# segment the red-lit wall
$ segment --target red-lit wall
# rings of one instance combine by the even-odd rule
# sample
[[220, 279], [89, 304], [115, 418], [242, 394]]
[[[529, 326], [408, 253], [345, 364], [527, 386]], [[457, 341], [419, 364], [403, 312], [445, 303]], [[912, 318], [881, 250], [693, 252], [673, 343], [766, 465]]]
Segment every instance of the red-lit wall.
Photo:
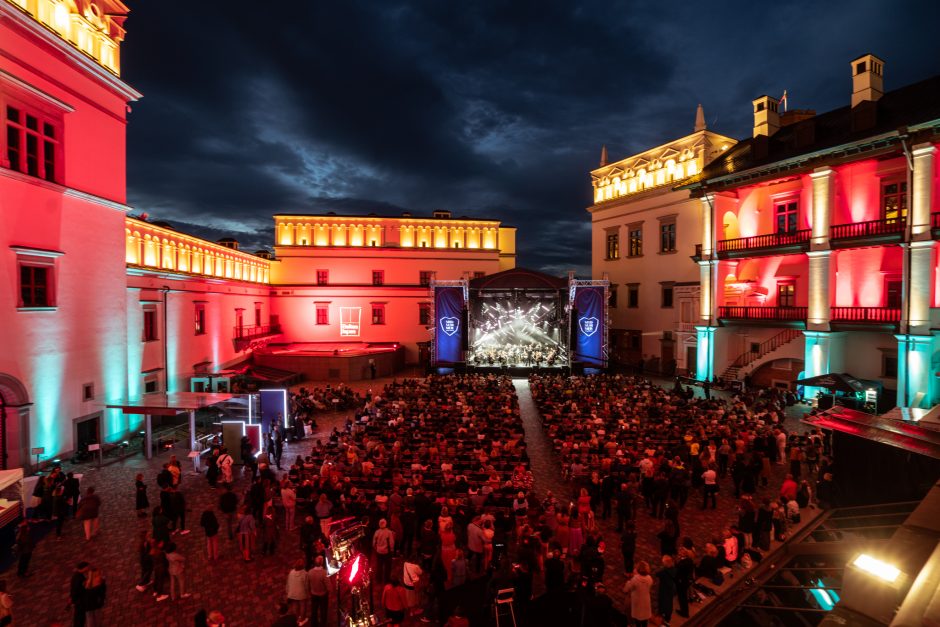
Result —
[[880, 307], [886, 305], [885, 287], [888, 280], [900, 280], [902, 271], [902, 249], [897, 246], [882, 246], [855, 249], [839, 250], [834, 255], [836, 267], [836, 295], [831, 305], [841, 307]]
[[[777, 286], [779, 282], [794, 280], [796, 287], [796, 306], [806, 306], [808, 297], [808, 262], [805, 254], [797, 255], [781, 255], [719, 262], [718, 279], [718, 305], [778, 306], [777, 299]], [[766, 293], [764, 298], [757, 297], [757, 293]]]

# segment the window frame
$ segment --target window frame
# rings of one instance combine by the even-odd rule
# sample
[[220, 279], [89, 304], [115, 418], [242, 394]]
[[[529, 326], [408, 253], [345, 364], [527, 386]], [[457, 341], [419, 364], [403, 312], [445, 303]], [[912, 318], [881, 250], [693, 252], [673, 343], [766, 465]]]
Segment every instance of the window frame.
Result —
[[195, 301], [194, 304], [194, 336], [199, 336], [206, 335], [207, 333], [206, 302]]
[[[881, 179], [879, 183], [879, 206], [880, 216], [882, 220], [889, 223], [893, 223], [899, 221], [905, 221], [910, 211], [909, 204], [909, 191], [907, 188], [907, 181], [906, 177], [891, 176]], [[888, 211], [886, 207], [886, 200], [889, 196], [886, 192], [885, 188], [892, 185], [897, 185], [897, 192], [890, 194], [890, 197], [896, 197], [898, 204], [897, 215], [893, 218], [888, 216]]]
[[322, 286], [329, 285], [329, 269], [316, 269], [315, 272], [316, 286]]
[[635, 309], [639, 308], [640, 292], [640, 283], [632, 283], [627, 285], [627, 308], [631, 309]]
[[[796, 279], [786, 279], [784, 280], [778, 280], [776, 284], [776, 306], [779, 308], [789, 308], [796, 307], [797, 298]], [[788, 304], [782, 304], [785, 299]], [[785, 298], [780, 297], [785, 296]]]
[[[315, 326], [330, 326], [329, 303], [315, 303]], [[323, 314], [322, 319], [321, 318], [321, 313]]]
[[[791, 235], [796, 233], [799, 229], [800, 204], [798, 198], [794, 197], [776, 199], [773, 204], [774, 210], [774, 233], [782, 235]], [[782, 231], [780, 223], [781, 218], [785, 219], [784, 229]]]
[[372, 286], [383, 286], [385, 283], [385, 274], [384, 270], [372, 270]]
[[605, 230], [605, 260], [618, 260], [620, 256], [619, 249], [619, 228]]
[[425, 287], [429, 287], [434, 279], [434, 270], [419, 270], [419, 285]]
[[[156, 341], [159, 339], [158, 326], [157, 310], [155, 305], [144, 306], [142, 313], [142, 332], [141, 342], [148, 342]], [[148, 318], [152, 321], [148, 325]]]
[[610, 284], [608, 287], [608, 295], [607, 302], [608, 308], [617, 308], [617, 296], [618, 292], [616, 284]]
[[672, 254], [677, 252], [677, 221], [675, 216], [659, 218], [659, 254]]
[[419, 312], [418, 313], [418, 324], [421, 326], [432, 326], [431, 315], [431, 303], [418, 303]]
[[[61, 145], [64, 125], [62, 113], [57, 111], [53, 107], [40, 105], [28, 97], [18, 97], [16, 93], [0, 93], [0, 126], [2, 126], [0, 157], [0, 165], [20, 174], [55, 184], [62, 184], [62, 159], [63, 151]], [[28, 143], [31, 136], [35, 141], [35, 171], [31, 172], [29, 165]], [[17, 164], [11, 160], [11, 130], [18, 137]], [[26, 117], [35, 119], [35, 128], [30, 128]], [[10, 109], [18, 113], [15, 122], [10, 115]], [[50, 174], [48, 165], [52, 165]], [[50, 128], [52, 133], [48, 134]]]
[[[661, 283], [661, 308], [666, 309], [673, 309], [675, 306], [675, 300], [674, 283], [671, 282]], [[668, 293], [668, 299], [666, 298]]]
[[[10, 246], [16, 255], [16, 307], [18, 311], [53, 311], [57, 309], [57, 278], [58, 272], [57, 261], [64, 253], [56, 251], [18, 246]], [[27, 302], [23, 297], [23, 268], [43, 268], [45, 272], [45, 302], [41, 304], [31, 300]]]
[[643, 256], [643, 229], [642, 222], [628, 225], [628, 258], [635, 258]]
[[[370, 303], [371, 309], [371, 322], [373, 326], [386, 326], [386, 303]], [[377, 319], [376, 314], [379, 314]]]

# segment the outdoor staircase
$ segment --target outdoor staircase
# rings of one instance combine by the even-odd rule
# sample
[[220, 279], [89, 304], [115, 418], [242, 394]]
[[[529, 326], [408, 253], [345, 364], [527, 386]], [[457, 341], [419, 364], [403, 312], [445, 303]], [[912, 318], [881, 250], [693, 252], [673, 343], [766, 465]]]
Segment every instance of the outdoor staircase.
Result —
[[725, 370], [720, 377], [726, 381], [733, 381], [739, 379], [739, 375], [744, 368], [761, 358], [787, 344], [797, 338], [803, 336], [803, 332], [798, 329], [787, 328], [760, 344], [757, 351], [747, 351], [739, 355]]

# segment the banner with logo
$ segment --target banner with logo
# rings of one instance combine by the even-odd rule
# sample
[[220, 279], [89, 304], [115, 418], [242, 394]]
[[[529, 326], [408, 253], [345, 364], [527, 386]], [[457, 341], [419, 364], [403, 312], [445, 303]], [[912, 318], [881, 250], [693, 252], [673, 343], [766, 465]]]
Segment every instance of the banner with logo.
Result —
[[586, 365], [601, 367], [605, 366], [604, 359], [604, 288], [600, 286], [577, 286], [575, 296], [575, 312], [578, 319], [571, 321], [576, 327], [576, 346], [574, 360], [582, 362]]
[[462, 327], [462, 312], [464, 303], [463, 296], [463, 289], [459, 287], [435, 287], [435, 358], [437, 363], [455, 363], [461, 361], [462, 334], [466, 332]]

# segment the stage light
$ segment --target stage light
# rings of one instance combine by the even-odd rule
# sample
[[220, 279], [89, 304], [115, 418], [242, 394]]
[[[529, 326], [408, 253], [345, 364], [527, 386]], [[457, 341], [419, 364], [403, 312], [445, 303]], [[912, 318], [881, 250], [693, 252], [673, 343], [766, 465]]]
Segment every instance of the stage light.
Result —
[[871, 575], [890, 583], [894, 583], [900, 575], [900, 570], [889, 564], [866, 554], [861, 554], [853, 561], [853, 565]]
[[353, 584], [359, 572], [359, 565], [361, 556], [357, 555], [351, 566], [350, 573], [347, 581], [351, 584]]

